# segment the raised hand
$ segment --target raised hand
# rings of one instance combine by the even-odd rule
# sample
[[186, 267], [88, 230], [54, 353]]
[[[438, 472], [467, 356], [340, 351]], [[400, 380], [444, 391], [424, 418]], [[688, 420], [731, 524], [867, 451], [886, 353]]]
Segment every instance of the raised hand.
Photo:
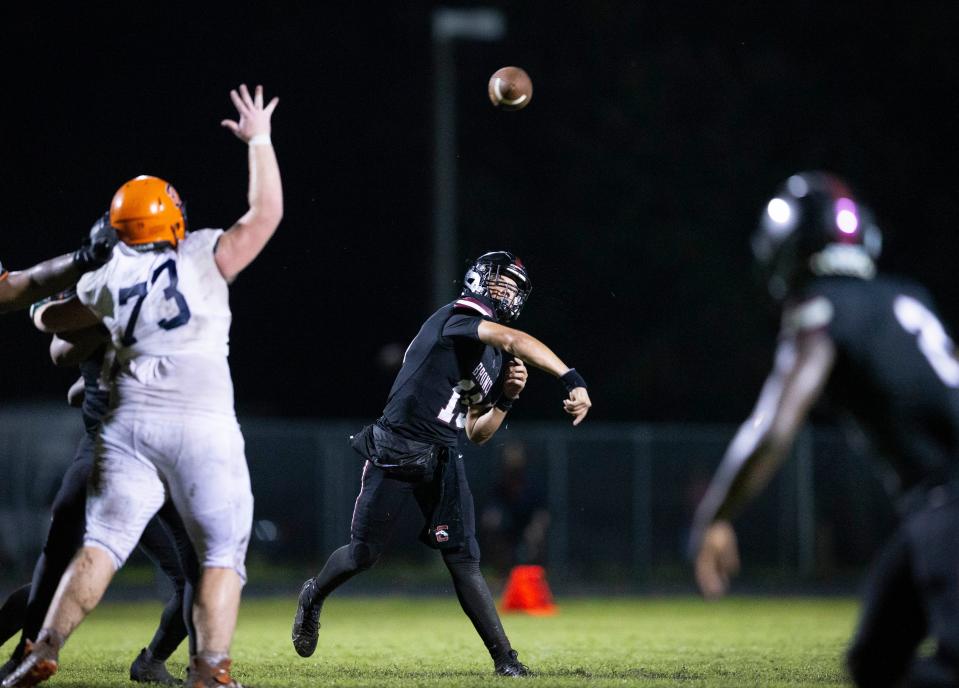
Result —
[[239, 116], [238, 121], [226, 119], [221, 121], [221, 125], [227, 128], [243, 141], [248, 143], [253, 137], [261, 135], [269, 137], [271, 130], [271, 116], [279, 101], [278, 97], [274, 97], [264, 108], [263, 86], [256, 85], [252, 98], [246, 84], [241, 84], [238, 89], [230, 90], [230, 97], [236, 108]]

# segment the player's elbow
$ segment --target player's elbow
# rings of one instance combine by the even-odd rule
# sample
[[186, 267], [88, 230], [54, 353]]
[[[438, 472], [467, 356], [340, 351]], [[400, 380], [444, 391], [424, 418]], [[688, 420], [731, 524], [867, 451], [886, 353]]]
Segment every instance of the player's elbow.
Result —
[[275, 197], [269, 196], [265, 196], [258, 199], [250, 209], [251, 219], [262, 229], [271, 233], [278, 227], [283, 218], [284, 212], [282, 195], [276, 195]]
[[490, 439], [492, 435], [488, 434], [475, 433], [471, 436], [467, 435], [470, 442], [477, 446], [482, 446], [486, 444]]
[[485, 432], [474, 423], [470, 424], [468, 423], [465, 428], [467, 438], [473, 445], [482, 446], [488, 442], [492, 435], [493, 434]]
[[66, 367], [72, 364], [69, 347], [58, 345], [57, 341], [55, 340], [50, 349], [50, 357], [53, 364], [58, 367]]

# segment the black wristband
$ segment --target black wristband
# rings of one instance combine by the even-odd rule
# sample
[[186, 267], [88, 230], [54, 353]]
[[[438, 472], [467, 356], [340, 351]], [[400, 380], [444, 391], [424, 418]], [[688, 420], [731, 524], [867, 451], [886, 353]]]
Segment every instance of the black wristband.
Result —
[[585, 380], [574, 368], [570, 368], [564, 375], [560, 377], [560, 381], [564, 384], [567, 392], [571, 392], [574, 388], [581, 387], [586, 388], [587, 386]]
[[511, 409], [515, 399], [511, 399], [504, 396], [500, 396], [498, 400], [495, 402], [494, 407], [499, 409], [505, 412], [509, 412]]

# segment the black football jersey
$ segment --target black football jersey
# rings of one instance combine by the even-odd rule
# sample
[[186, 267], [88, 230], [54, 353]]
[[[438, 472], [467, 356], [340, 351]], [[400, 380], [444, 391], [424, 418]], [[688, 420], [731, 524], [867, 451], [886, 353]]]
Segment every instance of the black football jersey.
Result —
[[483, 298], [470, 296], [461, 298], [439, 309], [423, 325], [407, 349], [402, 366], [391, 389], [381, 421], [394, 432], [406, 438], [454, 447], [463, 428], [468, 407], [494, 402], [501, 390], [502, 352], [479, 341], [477, 330], [483, 320], [496, 321], [491, 302]]
[[867, 280], [850, 277], [819, 277], [809, 284], [798, 301], [784, 312], [783, 331], [786, 335], [826, 328], [837, 349], [837, 359], [827, 389], [827, 396], [837, 406], [850, 412], [894, 470], [900, 492], [917, 486], [941, 484], [959, 475], [959, 366], [952, 342], [936, 314], [932, 301], [925, 289], [912, 281], [885, 277]]
[[109, 372], [103, 368], [110, 365], [110, 361], [106, 361], [107, 345], [105, 344], [86, 360], [80, 363], [80, 371], [84, 381], [84, 398], [81, 411], [87, 432], [95, 433], [107, 412], [109, 408], [109, 390], [105, 382]]

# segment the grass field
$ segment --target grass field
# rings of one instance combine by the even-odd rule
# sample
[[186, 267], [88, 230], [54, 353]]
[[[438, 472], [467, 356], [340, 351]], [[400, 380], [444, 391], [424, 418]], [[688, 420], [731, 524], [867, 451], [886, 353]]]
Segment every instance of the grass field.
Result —
[[[855, 620], [856, 603], [846, 599], [733, 599], [709, 605], [686, 597], [563, 600], [558, 616], [544, 618], [510, 615], [503, 619], [519, 657], [537, 673], [525, 683], [538, 686], [846, 686], [840, 658]], [[495, 677], [484, 648], [452, 596], [448, 599], [333, 597], [324, 608], [319, 648], [313, 658], [303, 660], [294, 653], [289, 638], [294, 599], [252, 599], [244, 602], [234, 648], [235, 678], [251, 687], [384, 686], [488, 686], [509, 680]], [[129, 664], [151, 635], [160, 610], [157, 604], [105, 604], [83, 625], [62, 653], [62, 670], [48, 685], [85, 688], [131, 685], [126, 678]], [[180, 676], [187, 658], [182, 647], [170, 661], [171, 671]]]

